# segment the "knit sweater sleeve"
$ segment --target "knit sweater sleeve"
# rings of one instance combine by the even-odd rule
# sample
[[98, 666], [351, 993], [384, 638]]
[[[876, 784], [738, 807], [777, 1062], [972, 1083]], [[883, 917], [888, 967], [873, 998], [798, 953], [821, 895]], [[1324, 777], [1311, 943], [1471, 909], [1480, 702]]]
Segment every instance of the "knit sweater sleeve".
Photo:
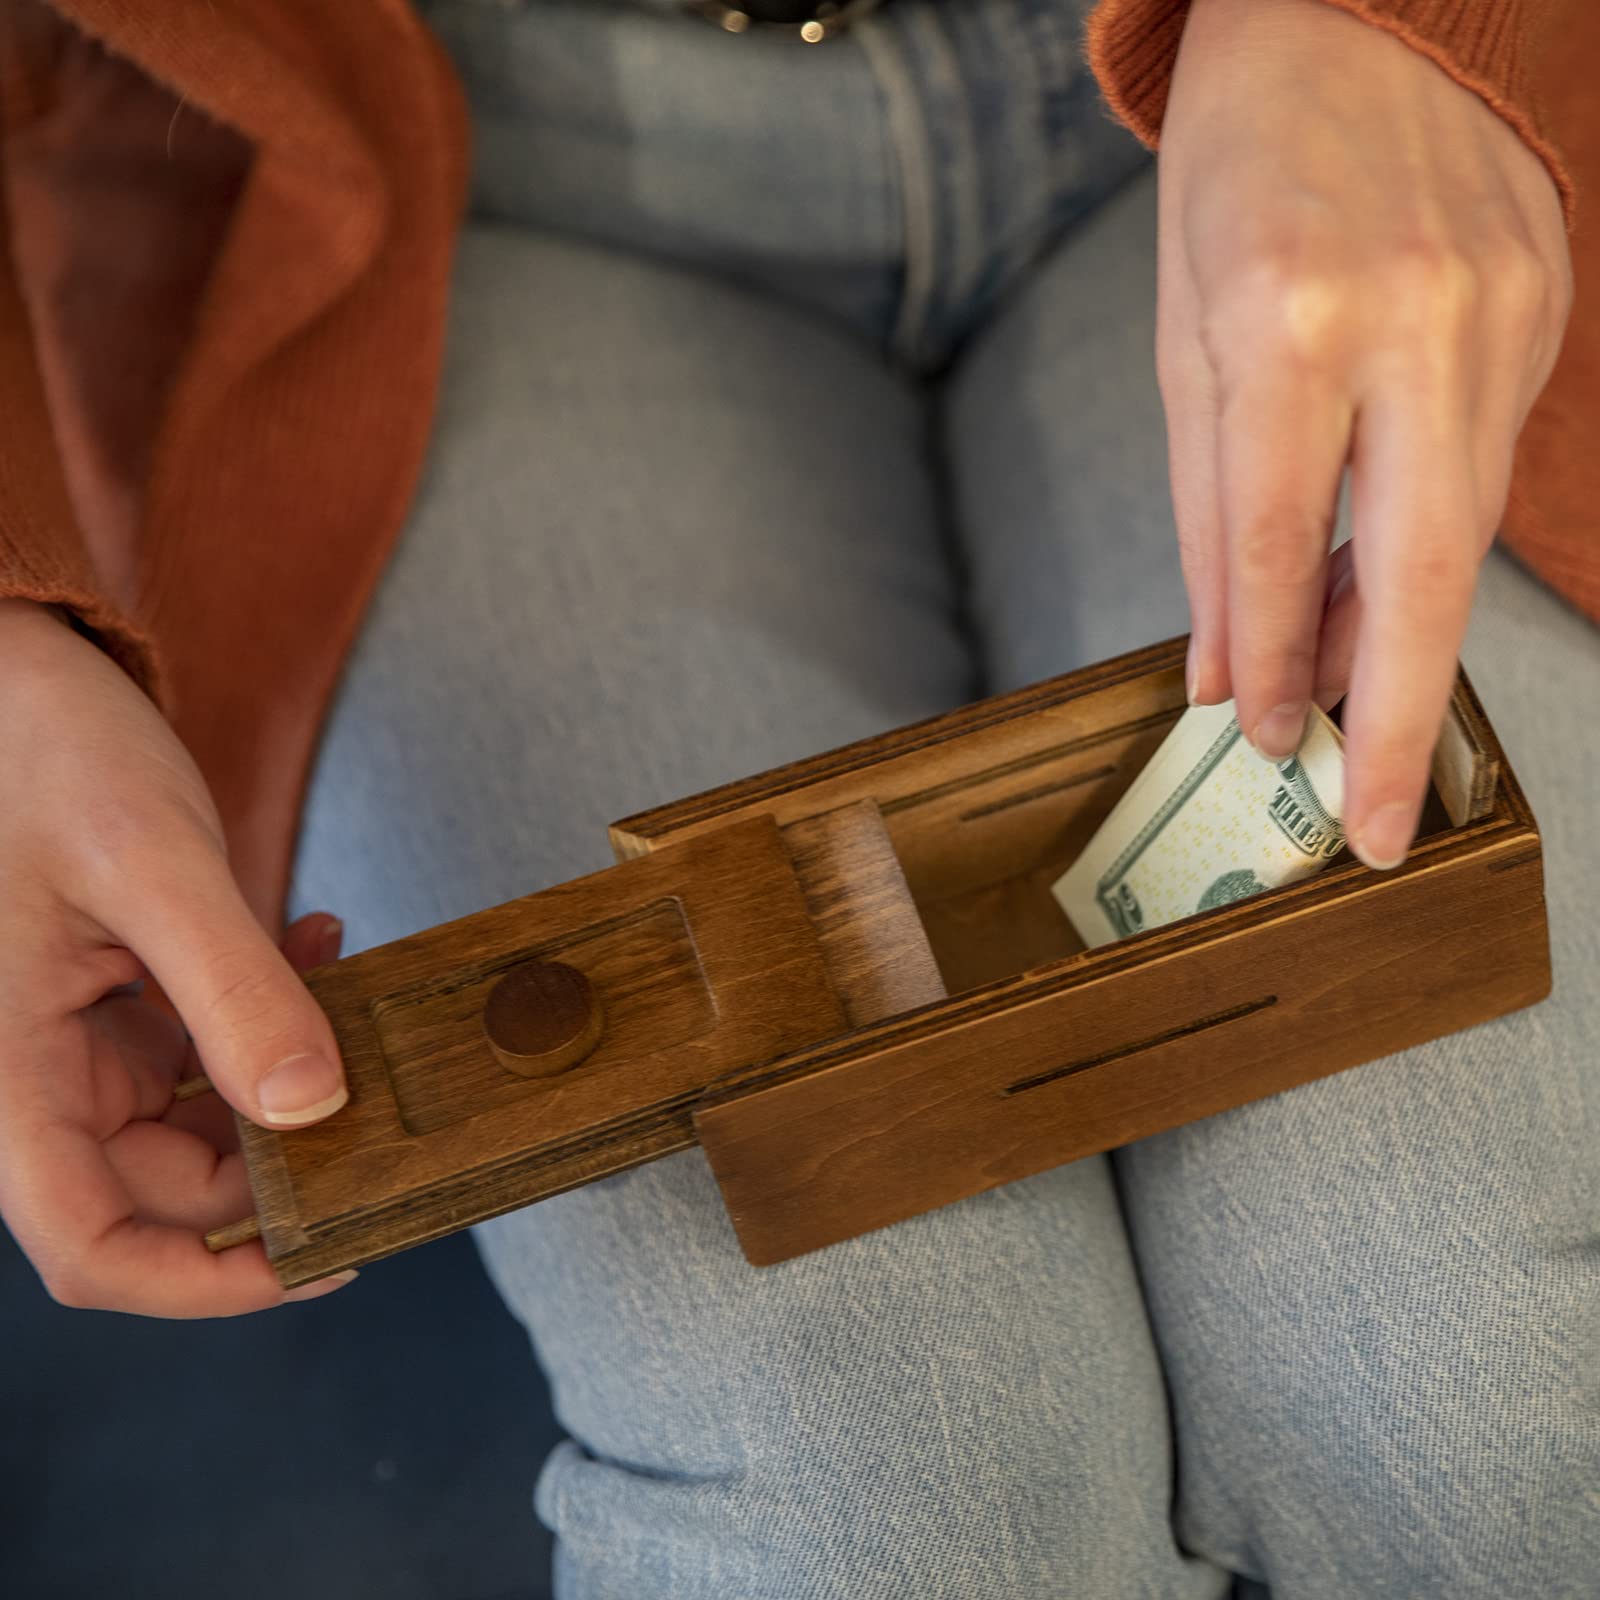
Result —
[[[1323, 0], [1403, 40], [1481, 98], [1519, 134], [1546, 162], [1571, 217], [1572, 185], [1564, 165], [1542, 123], [1529, 81], [1535, 39], [1568, 0], [1445, 0]], [[1090, 63], [1113, 111], [1145, 144], [1158, 144], [1170, 83], [1191, 0], [1102, 0], [1089, 20], [1087, 42]]]
[[[149, 638], [112, 599], [94, 569], [62, 472], [29, 312], [18, 276], [13, 223], [14, 195], [8, 182], [0, 185], [0, 598], [20, 598], [63, 607], [153, 694], [157, 685], [157, 669]], [[0, 17], [0, 139], [9, 139], [37, 111], [38, 85], [34, 59], [27, 51], [13, 10]]]
[[152, 551], [145, 538], [146, 500], [160, 429], [251, 160], [252, 146], [126, 58], [108, 49], [40, 0], [9, 0], [0, 10], [0, 398], [0, 592], [61, 605], [153, 694], [163, 674], [146, 628]]
[[12, 270], [8, 230], [0, 218], [0, 598], [20, 598], [64, 607], [152, 694], [157, 693], [156, 668], [148, 637], [109, 598], [94, 572], [63, 482], [31, 338], [29, 319]]

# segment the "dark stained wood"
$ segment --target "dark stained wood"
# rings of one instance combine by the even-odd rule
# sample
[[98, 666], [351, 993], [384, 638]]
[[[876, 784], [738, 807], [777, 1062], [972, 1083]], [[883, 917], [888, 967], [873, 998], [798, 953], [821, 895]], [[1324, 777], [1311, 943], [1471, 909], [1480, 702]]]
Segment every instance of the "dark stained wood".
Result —
[[[601, 919], [562, 941], [561, 960], [584, 970], [606, 1020], [603, 1034], [586, 1061], [586, 1077], [685, 1045], [714, 1027], [717, 1004], [704, 979], [700, 957], [681, 903], [665, 896], [614, 917]], [[492, 992], [508, 973], [508, 965], [493, 963], [452, 972], [443, 983], [408, 986], [372, 1001], [371, 1020], [382, 1048], [400, 1121], [408, 1134], [428, 1134], [465, 1118], [527, 1103], [526, 1074], [510, 1073], [486, 1046], [481, 1021]]]
[[[1550, 982], [1538, 835], [1514, 776], [1464, 678], [1440, 750], [1424, 836], [1402, 870], [1379, 876], [1344, 858], [1315, 879], [1086, 952], [1049, 891], [1184, 709], [1182, 639], [629, 818], [611, 830], [621, 865], [322, 969], [309, 978], [343, 1048], [352, 1098], [331, 1120], [293, 1133], [242, 1128], [266, 1251], [286, 1286], [316, 1278], [701, 1141], [751, 1260], [773, 1262], [1042, 1169], [1402, 1048], [1538, 999]], [[558, 962], [583, 975], [604, 1022], [587, 1056], [552, 1077], [511, 1072], [485, 1036], [485, 1008], [510, 973], [530, 962]]]
[[875, 802], [860, 801], [785, 826], [782, 832], [849, 1026], [860, 1026], [944, 999], [947, 995], [928, 938]]
[[1307, 882], [984, 988], [947, 1005], [812, 1049], [762, 1071], [733, 1075], [696, 1107], [696, 1127], [748, 1259], [774, 1263], [1068, 1161], [1109, 1149], [1433, 1038], [1542, 999], [1550, 976], [1539, 850], [1534, 830], [1508, 819], [1471, 851], [1434, 840], [1395, 874], [1379, 876], [1353, 864]]
[[923, 921], [949, 993], [954, 994], [1063, 959], [1083, 949], [1082, 942], [1049, 889], [1067, 864], [1051, 860], [1003, 879], [927, 903], [921, 908]]
[[481, 1024], [491, 1050], [502, 1066], [519, 1076], [546, 1077], [568, 1070], [589, 1055], [599, 1041], [604, 1025], [604, 1009], [588, 979], [576, 968], [564, 962], [533, 960], [513, 968], [494, 983], [484, 1003]]
[[[347, 1105], [321, 1124], [282, 1133], [240, 1124], [265, 1247], [286, 1286], [324, 1276], [693, 1142], [689, 1108], [704, 1086], [725, 1071], [843, 1031], [845, 1019], [788, 854], [773, 820], [756, 816], [728, 829], [367, 952], [313, 972], [307, 982], [329, 1016], [342, 1052], [351, 1093]], [[501, 976], [531, 959], [557, 959], [582, 969], [600, 997], [607, 1022], [599, 1042], [584, 1062], [552, 1078], [521, 1078], [500, 1066], [481, 1030], [482, 1005]]]

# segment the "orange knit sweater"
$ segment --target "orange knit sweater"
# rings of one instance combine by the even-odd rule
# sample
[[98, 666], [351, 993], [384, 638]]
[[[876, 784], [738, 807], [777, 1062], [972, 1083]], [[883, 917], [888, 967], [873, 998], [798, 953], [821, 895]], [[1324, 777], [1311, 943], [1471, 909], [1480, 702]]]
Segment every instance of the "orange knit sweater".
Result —
[[[214, 788], [240, 878], [259, 915], [276, 924], [291, 858], [294, 824], [321, 717], [363, 609], [405, 515], [427, 441], [437, 380], [452, 249], [463, 203], [467, 124], [450, 67], [405, 0], [52, 0], [10, 0], [0, 14], [0, 132], [5, 204], [0, 216], [0, 593], [64, 605], [162, 702]], [[1600, 108], [1581, 83], [1583, 64], [1600, 58], [1600, 6], [1577, 0], [1328, 0], [1398, 34], [1484, 98], [1546, 158], [1568, 198], [1600, 178]], [[1584, 436], [1600, 402], [1600, 247], [1581, 213], [1575, 237], [1579, 299], [1563, 359], [1522, 440], [1505, 537], [1530, 565], [1593, 617], [1600, 618], [1600, 552], [1589, 526], [1600, 495], [1600, 455]], [[1155, 141], [1187, 0], [1104, 0], [1091, 21], [1090, 57], [1112, 106], [1146, 140]]]

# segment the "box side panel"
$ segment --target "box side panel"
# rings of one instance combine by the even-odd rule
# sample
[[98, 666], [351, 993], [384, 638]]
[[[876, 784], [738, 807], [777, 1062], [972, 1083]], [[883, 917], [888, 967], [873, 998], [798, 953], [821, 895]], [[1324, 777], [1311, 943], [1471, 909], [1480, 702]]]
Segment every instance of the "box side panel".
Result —
[[618, 859], [630, 859], [746, 815], [771, 814], [782, 824], [864, 799], [874, 799], [887, 811], [910, 795], [927, 796], [946, 781], [965, 783], [977, 773], [1027, 761], [1041, 749], [1109, 731], [1155, 713], [1169, 713], [1184, 704], [1183, 674], [1186, 640], [1180, 637], [1005, 695], [977, 702], [944, 715], [778, 768], [617, 822], [609, 830]]
[[1237, 924], [1225, 935], [1106, 972], [1085, 961], [1085, 981], [912, 1040], [874, 1034], [870, 1050], [822, 1055], [815, 1071], [770, 1075], [703, 1101], [694, 1119], [746, 1254], [757, 1265], [780, 1261], [1085, 1155], [1093, 1154], [1400, 1050], [1529, 1004], [1548, 993], [1550, 970], [1541, 863], [1536, 834], [1504, 828], [1494, 843], [1400, 870], [1334, 900]]

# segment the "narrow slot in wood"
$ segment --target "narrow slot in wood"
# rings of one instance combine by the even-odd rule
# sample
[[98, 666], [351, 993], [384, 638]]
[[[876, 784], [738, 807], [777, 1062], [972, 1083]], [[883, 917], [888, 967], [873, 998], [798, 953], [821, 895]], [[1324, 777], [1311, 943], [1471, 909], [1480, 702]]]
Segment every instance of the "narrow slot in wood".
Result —
[[1123, 1060], [1250, 1016], [1277, 1004], [1278, 996], [1272, 994], [1184, 1024], [1122, 1047], [1027, 1077], [1005, 1087], [1003, 1094], [1012, 1096]]

